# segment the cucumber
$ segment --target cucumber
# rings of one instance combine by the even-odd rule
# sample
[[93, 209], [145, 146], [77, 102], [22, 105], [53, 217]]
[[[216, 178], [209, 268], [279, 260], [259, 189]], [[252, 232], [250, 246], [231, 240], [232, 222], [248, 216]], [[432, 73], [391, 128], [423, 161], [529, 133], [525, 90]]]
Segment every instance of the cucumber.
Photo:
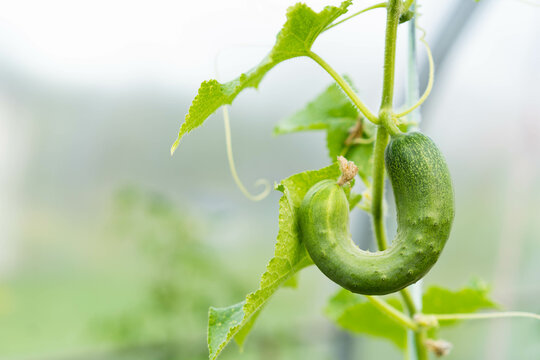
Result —
[[400, 290], [421, 279], [436, 262], [449, 236], [454, 216], [454, 197], [451, 177], [444, 157], [431, 139], [422, 133], [414, 132], [393, 136], [385, 151], [385, 163], [394, 193], [396, 206], [398, 227], [396, 236], [388, 249], [376, 252], [368, 252], [359, 248], [353, 243], [349, 229], [349, 205], [346, 193], [334, 180], [324, 180], [314, 185], [306, 194], [299, 209], [299, 225], [302, 239], [311, 258], [318, 268], [329, 278], [341, 286], [355, 293], [370, 295], [382, 295]]

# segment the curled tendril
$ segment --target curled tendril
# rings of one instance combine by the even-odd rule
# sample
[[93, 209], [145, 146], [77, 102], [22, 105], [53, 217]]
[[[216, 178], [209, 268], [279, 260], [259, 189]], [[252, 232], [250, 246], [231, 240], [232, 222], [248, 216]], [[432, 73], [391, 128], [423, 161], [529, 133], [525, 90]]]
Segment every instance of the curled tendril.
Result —
[[262, 200], [268, 196], [270, 192], [271, 188], [269, 181], [265, 179], [259, 179], [255, 181], [255, 186], [264, 186], [263, 191], [256, 195], [251, 194], [246, 188], [243, 184], [238, 175], [235, 166], [233, 154], [232, 149], [232, 145], [229, 114], [228, 111], [228, 106], [226, 105], [222, 107], [224, 122], [226, 141], [227, 155], [229, 166], [230, 171], [235, 183], [241, 192], [249, 199], [253, 201], [258, 201]]
[[[236, 185], [245, 197], [253, 201], [258, 201], [262, 200], [268, 196], [271, 190], [271, 186], [269, 181], [265, 179], [257, 179], [254, 185], [257, 187], [264, 186], [264, 189], [258, 194], [254, 195], [249, 192], [240, 179], [236, 170], [232, 148], [231, 130], [230, 123], [230, 119], [227, 105], [223, 105], [222, 109], [226, 141], [227, 157], [228, 159], [229, 169]], [[219, 71], [218, 67], [219, 57], [223, 48], [216, 55], [214, 59], [214, 65], [216, 78], [219, 78]]]
[[425, 39], [426, 31], [422, 28], [416, 24], [417, 29], [422, 30], [422, 35], [419, 40], [425, 46], [429, 64], [429, 78], [427, 86], [423, 94], [417, 102], [412, 106], [408, 109], [400, 113], [395, 114], [395, 117], [399, 118], [404, 116], [410, 113], [416, 109], [423, 104], [430, 94], [433, 86], [434, 78], [434, 63], [432, 53], [430, 47]]

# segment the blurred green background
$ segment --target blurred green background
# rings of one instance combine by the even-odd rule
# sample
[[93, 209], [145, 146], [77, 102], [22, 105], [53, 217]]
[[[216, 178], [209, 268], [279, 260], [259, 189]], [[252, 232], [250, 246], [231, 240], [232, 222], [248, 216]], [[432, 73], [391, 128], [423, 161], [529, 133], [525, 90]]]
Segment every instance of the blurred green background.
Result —
[[[208, 306], [232, 305], [256, 288], [267, 261], [271, 258], [277, 229], [278, 191], [257, 204], [245, 199], [232, 182], [227, 163], [221, 113], [185, 138], [172, 159], [168, 150], [200, 82], [214, 76], [214, 60], [219, 49], [218, 68], [226, 81], [258, 62], [268, 49], [283, 21], [286, 7], [295, 1], [228, 2], [120, 1], [46, 1], [2, 2], [0, 17], [0, 322], [0, 359], [207, 359], [206, 332]], [[438, 263], [424, 282], [458, 288], [475, 275], [492, 284], [493, 296], [505, 309], [540, 312], [540, 141], [540, 44], [539, 7], [524, 1], [484, 0], [460, 29], [445, 27], [453, 10], [469, 1], [423, 2], [421, 21], [433, 46], [453, 35], [455, 41], [438, 60], [435, 88], [423, 111], [424, 130], [435, 139], [448, 159], [456, 188], [456, 219], [452, 236]], [[264, 79], [259, 90], [243, 93], [231, 108], [233, 143], [238, 171], [250, 190], [253, 180], [262, 177], [274, 182], [301, 171], [328, 165], [323, 132], [272, 137], [273, 126], [323, 90], [331, 79], [306, 59], [298, 59], [279, 66]], [[399, 359], [398, 350], [385, 341], [344, 334], [326, 319], [321, 310], [336, 287], [312, 267], [300, 273], [299, 288], [278, 291], [259, 318], [242, 354], [231, 344], [223, 354], [223, 359]], [[373, 12], [341, 26], [318, 39], [315, 50], [339, 71], [350, 75], [372, 110], [377, 107], [380, 92], [384, 14]], [[455, 345], [448, 359], [540, 359], [540, 326], [527, 319], [465, 323], [440, 334]], [[405, 29], [399, 31], [397, 89], [403, 89], [405, 69]], [[366, 215], [356, 213], [351, 227], [356, 238], [370, 225]], [[329, 2], [307, 1], [317, 11]]]

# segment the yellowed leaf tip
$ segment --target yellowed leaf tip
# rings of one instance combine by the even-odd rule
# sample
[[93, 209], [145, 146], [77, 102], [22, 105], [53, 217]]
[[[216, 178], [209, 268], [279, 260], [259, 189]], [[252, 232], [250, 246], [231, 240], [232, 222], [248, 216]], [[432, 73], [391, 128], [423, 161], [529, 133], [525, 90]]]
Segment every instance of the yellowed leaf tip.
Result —
[[171, 147], [170, 152], [171, 156], [173, 156], [179, 144], [179, 139], [177, 139], [173, 144]]

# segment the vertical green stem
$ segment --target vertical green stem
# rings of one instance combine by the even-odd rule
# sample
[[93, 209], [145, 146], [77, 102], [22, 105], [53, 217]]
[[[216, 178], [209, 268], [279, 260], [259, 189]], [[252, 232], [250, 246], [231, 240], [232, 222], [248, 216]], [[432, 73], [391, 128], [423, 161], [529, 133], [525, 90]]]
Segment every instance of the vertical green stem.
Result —
[[410, 293], [408, 289], [407, 288], [400, 291], [401, 294], [408, 312], [411, 317], [413, 317], [417, 311], [415, 304]]
[[[385, 41], [384, 67], [383, 84], [383, 91], [379, 115], [380, 126], [378, 126], [374, 154], [373, 182], [372, 195], [372, 215], [374, 231], [379, 249], [382, 250], [387, 247], [387, 243], [383, 212], [384, 186], [385, 169], [384, 164], [384, 152], [389, 140], [389, 134], [386, 125], [391, 123], [391, 116], [393, 109], [394, 82], [395, 72], [395, 59], [397, 30], [401, 8], [401, 0], [389, 0], [387, 7], [387, 17]], [[428, 360], [429, 358], [424, 342], [426, 335], [425, 331], [415, 331], [415, 344], [417, 356], [417, 360]], [[403, 289], [401, 293], [410, 316], [413, 317], [417, 310], [407, 289]]]
[[427, 337], [427, 335], [426, 330], [422, 330], [415, 332], [414, 337], [416, 350], [417, 360], [429, 360], [429, 355], [428, 350], [424, 344]]
[[[384, 185], [384, 152], [389, 139], [389, 134], [384, 126], [380, 125], [378, 127], [374, 153], [373, 183], [372, 194], [372, 210], [373, 226], [375, 235], [379, 249], [385, 249], [387, 245], [383, 209]], [[397, 31], [397, 27], [399, 22], [400, 8], [400, 0], [390, 0], [388, 3], [385, 42], [383, 89], [381, 105], [379, 114], [381, 118], [389, 116], [392, 109], [395, 66], [395, 55]]]
[[399, 22], [401, 0], [391, 0], [388, 2], [387, 13], [387, 17], [385, 41], [384, 66], [383, 85], [383, 91], [381, 105], [381, 109], [391, 110], [393, 101], [394, 80], [395, 70], [395, 60], [397, 29]]
[[387, 241], [384, 220], [383, 201], [384, 193], [384, 178], [385, 174], [384, 155], [385, 149], [389, 139], [389, 134], [383, 126], [378, 126], [374, 152], [373, 182], [372, 193], [372, 210], [371, 208], [374, 233], [379, 250], [383, 250], [387, 248]]
[[[389, 135], [387, 130], [384, 125], [379, 125], [375, 144], [374, 155], [373, 181], [372, 196], [372, 212], [373, 226], [375, 235], [379, 249], [385, 249], [387, 245], [383, 209], [384, 187], [384, 152], [389, 139]], [[397, 27], [399, 22], [400, 8], [400, 0], [389, 0], [387, 7], [387, 17], [385, 41], [383, 91], [379, 117], [380, 122], [384, 124], [383, 118], [388, 117], [392, 110], [393, 95], [395, 66], [395, 55], [397, 31]]]
[[[415, 353], [416, 357], [413, 357], [412, 360], [429, 360], [429, 356], [428, 351], [424, 344], [426, 339], [426, 330], [419, 329], [414, 332], [414, 339]], [[402, 289], [400, 293], [404, 301], [409, 317], [412, 319], [417, 312], [417, 309], [412, 298], [410, 293], [408, 289]]]

